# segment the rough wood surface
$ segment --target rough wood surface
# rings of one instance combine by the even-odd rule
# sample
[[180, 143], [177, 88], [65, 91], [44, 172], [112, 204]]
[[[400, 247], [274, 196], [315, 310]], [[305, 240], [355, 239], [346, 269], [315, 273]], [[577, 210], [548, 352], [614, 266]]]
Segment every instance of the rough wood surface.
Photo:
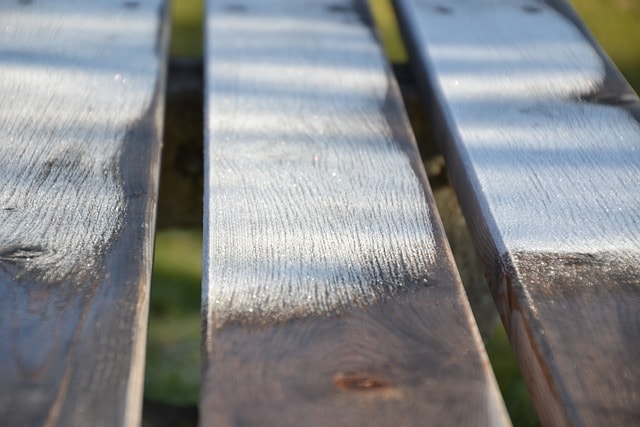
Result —
[[264, 2], [255, 0], [226, 4], [210, 1], [207, 15], [206, 110], [205, 248], [203, 314], [205, 318], [204, 373], [201, 402], [201, 422], [205, 425], [421, 425], [427, 418], [440, 425], [502, 425], [508, 422], [447, 246], [396, 86], [369, 25], [364, 2], [283, 0]]
[[640, 421], [640, 267], [640, 132], [638, 99], [567, 5], [563, 1], [497, 0], [467, 1], [397, 0], [397, 7], [414, 60], [424, 80], [426, 93], [440, 130], [449, 168], [478, 247], [482, 253], [498, 304], [543, 421], [549, 425], [630, 425]]
[[0, 7], [0, 280], [0, 425], [139, 425], [143, 375], [150, 268], [151, 262], [164, 83], [165, 15], [162, 1], [113, 2], [107, 0], [87, 2], [64, 1], [4, 2]]

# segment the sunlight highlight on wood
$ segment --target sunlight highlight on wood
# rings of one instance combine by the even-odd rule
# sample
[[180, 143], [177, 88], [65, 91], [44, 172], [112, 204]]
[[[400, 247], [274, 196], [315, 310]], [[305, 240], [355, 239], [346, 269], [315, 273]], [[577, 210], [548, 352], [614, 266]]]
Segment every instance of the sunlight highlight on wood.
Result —
[[[636, 197], [640, 189], [640, 125], [629, 112], [596, 103], [578, 101], [596, 93], [606, 79], [605, 64], [595, 49], [576, 27], [552, 8], [537, 6], [535, 13], [527, 13], [522, 9], [534, 3], [524, 1], [508, 6], [504, 3], [486, 2], [471, 8], [455, 2], [449, 6], [456, 9], [449, 17], [432, 11], [439, 2], [424, 1], [411, 12], [427, 42], [424, 53], [433, 64], [438, 90], [448, 101], [447, 112], [458, 125], [456, 131], [465, 143], [465, 163], [470, 173], [477, 177], [478, 197], [484, 198], [504, 242], [502, 249], [570, 252], [640, 250], [640, 205]], [[458, 30], [452, 35], [452, 19]], [[428, 26], [417, 23], [428, 19]]]
[[[283, 6], [248, 4], [254, 14], [214, 14], [207, 22], [212, 36], [207, 54], [219, 64], [208, 71], [209, 88], [215, 101], [208, 104], [208, 132], [214, 139], [207, 156], [211, 171], [209, 178], [210, 215], [207, 271], [208, 313], [217, 325], [237, 318], [280, 319], [337, 311], [356, 304], [371, 303], [411, 282], [420, 283], [435, 259], [435, 245], [423, 189], [400, 145], [393, 140], [409, 126], [404, 116], [393, 117], [394, 123], [388, 123], [385, 113], [396, 101], [391, 98], [390, 75], [367, 26], [353, 24], [353, 16], [329, 8], [284, 2], [289, 8], [304, 7], [308, 12], [290, 17], [278, 16]], [[336, 12], [345, 18], [335, 19]]]
[[92, 423], [135, 425], [140, 421], [148, 298], [164, 82], [165, 16], [161, 0], [115, 3], [103, 0], [85, 3], [64, 1], [13, 2], [0, 5], [0, 222], [0, 341], [5, 344], [0, 348], [0, 425], [84, 425]]
[[543, 423], [554, 425], [629, 425], [640, 419], [640, 317], [636, 308], [640, 302], [640, 101], [564, 0], [533, 1], [482, 0], [478, 1], [398, 0], [397, 5], [420, 76], [443, 144], [448, 167], [476, 244], [483, 258], [494, 295]]
[[370, 25], [365, 1], [248, 0], [225, 5], [211, 0], [207, 14], [206, 91], [206, 168], [203, 314], [205, 321], [200, 419], [204, 425], [419, 425], [429, 416], [440, 425], [510, 425], [448, 248], [396, 83]]

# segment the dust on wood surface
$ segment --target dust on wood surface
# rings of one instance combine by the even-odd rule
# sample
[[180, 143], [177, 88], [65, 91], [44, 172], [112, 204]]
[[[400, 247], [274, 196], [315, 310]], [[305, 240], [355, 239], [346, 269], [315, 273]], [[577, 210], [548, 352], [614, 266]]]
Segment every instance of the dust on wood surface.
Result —
[[280, 0], [271, 2], [245, 1], [225, 5], [210, 1], [207, 15], [205, 221], [203, 312], [206, 319], [204, 351], [205, 367], [200, 409], [202, 423], [270, 425], [329, 424], [421, 424], [428, 418], [439, 424], [509, 424], [439, 222], [397, 88], [370, 26], [365, 2]]
[[444, 146], [446, 160], [466, 216], [484, 260], [501, 311], [543, 421], [555, 425], [627, 424], [640, 419], [640, 315], [630, 308], [640, 296], [640, 198], [640, 102], [565, 2], [502, 1], [450, 2], [403, 0], [397, 4], [413, 57], [421, 75]]
[[140, 422], [147, 306], [159, 154], [166, 42], [164, 5], [160, 0], [127, 2], [98, 1], [85, 3], [69, 1], [12, 2], [0, 5], [0, 58], [0, 243], [0, 410], [0, 425], [132, 425]]

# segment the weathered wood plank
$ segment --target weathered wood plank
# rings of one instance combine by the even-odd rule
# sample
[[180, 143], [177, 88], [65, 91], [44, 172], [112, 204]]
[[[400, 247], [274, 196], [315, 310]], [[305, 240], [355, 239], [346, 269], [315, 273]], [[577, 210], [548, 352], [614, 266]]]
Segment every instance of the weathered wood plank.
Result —
[[487, 268], [495, 298], [543, 421], [549, 425], [635, 425], [640, 419], [640, 273], [640, 102], [566, 3], [561, 1], [501, 0], [464, 1], [398, 0], [396, 4], [412, 51], [412, 57], [424, 79], [427, 96], [440, 129], [449, 170]]
[[159, 0], [115, 2], [87, 1], [14, 1], [0, 6], [0, 262], [0, 425], [136, 425], [140, 417], [148, 300], [160, 142], [166, 38], [164, 4]]
[[205, 319], [204, 374], [201, 402], [201, 422], [205, 425], [422, 425], [426, 418], [439, 425], [498, 425], [509, 424], [448, 248], [396, 86], [368, 23], [364, 2], [341, 1], [245, 0], [231, 4], [210, 1], [207, 15], [205, 233], [203, 315]]

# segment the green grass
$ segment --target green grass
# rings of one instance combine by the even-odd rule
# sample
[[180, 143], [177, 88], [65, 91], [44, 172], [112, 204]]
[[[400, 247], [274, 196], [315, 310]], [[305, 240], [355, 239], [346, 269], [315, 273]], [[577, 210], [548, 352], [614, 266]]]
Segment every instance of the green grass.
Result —
[[371, 12], [377, 27], [380, 38], [386, 54], [390, 62], [395, 63], [403, 63], [408, 61], [408, 55], [402, 38], [399, 32], [397, 21], [390, 0], [368, 0]]
[[150, 315], [145, 383], [145, 396], [150, 399], [177, 405], [197, 404], [200, 376], [200, 342], [201, 322], [200, 311], [201, 289], [201, 258], [202, 236], [200, 232], [180, 230], [160, 231], [156, 237], [156, 245], [150, 301]]
[[486, 346], [493, 369], [506, 406], [513, 423], [514, 427], [535, 427], [540, 425], [539, 419], [531, 401], [527, 388], [522, 377], [505, 330], [502, 324], [499, 324]]
[[637, 93], [640, 89], [640, 42], [640, 0], [571, 0], [572, 4], [580, 14], [602, 46], [625, 76]]
[[203, 11], [204, 9], [203, 0], [171, 0], [172, 16], [172, 31], [170, 49], [170, 54], [173, 56], [201, 57], [203, 50]]
[[[201, 293], [201, 258], [202, 232], [182, 230], [170, 230], [157, 233], [150, 300], [150, 310], [145, 378], [145, 398], [174, 405], [197, 405], [200, 379], [200, 345], [201, 323], [200, 309]], [[172, 0], [172, 31], [169, 54], [174, 57], [201, 57], [203, 50], [203, 0]]]

